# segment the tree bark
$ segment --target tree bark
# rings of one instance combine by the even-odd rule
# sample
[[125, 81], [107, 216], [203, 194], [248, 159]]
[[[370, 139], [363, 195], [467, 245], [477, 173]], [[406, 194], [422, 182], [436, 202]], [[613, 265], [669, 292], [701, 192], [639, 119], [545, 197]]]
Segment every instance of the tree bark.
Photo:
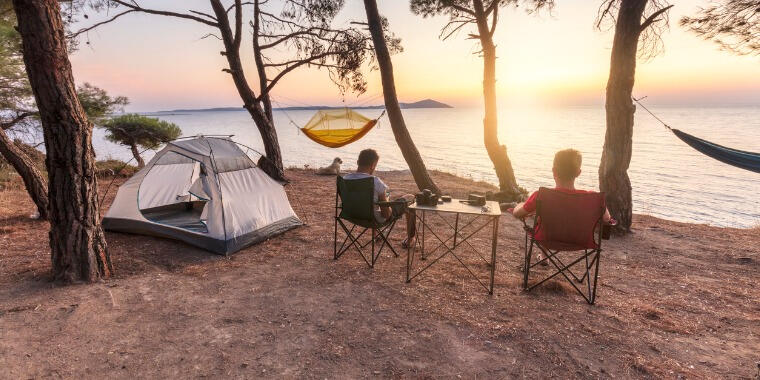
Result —
[[243, 107], [248, 111], [255, 123], [261, 135], [268, 164], [261, 168], [275, 179], [285, 180], [284, 170], [281, 152], [276, 131], [272, 119], [268, 117], [266, 112], [250, 87], [245, 76], [239, 52], [240, 50], [242, 19], [242, 6], [240, 0], [236, 0], [235, 9], [236, 15], [235, 19], [234, 32], [228, 18], [226, 9], [220, 0], [211, 0], [211, 4], [218, 21], [220, 33], [225, 47], [223, 54], [226, 58], [230, 67], [227, 71], [231, 74], [233, 81], [240, 96], [244, 103]]
[[136, 144], [132, 143], [130, 146], [131, 151], [137, 163], [137, 167], [142, 169], [145, 165], [145, 163], [143, 159], [140, 154], [140, 153]]
[[48, 219], [48, 189], [46, 181], [38, 169], [36, 164], [8, 137], [4, 130], [0, 129], [0, 154], [11, 164], [21, 177], [29, 194], [36, 206], [41, 219]]
[[483, 77], [483, 88], [485, 113], [484, 122], [484, 144], [489, 157], [493, 164], [499, 183], [500, 193], [498, 198], [504, 201], [521, 200], [523, 194], [518, 187], [512, 165], [507, 153], [507, 148], [499, 142], [498, 133], [496, 90], [496, 50], [488, 24], [488, 18], [481, 0], [473, 0], [473, 4], [480, 43], [482, 48], [484, 66]]
[[63, 25], [58, 0], [12, 0], [18, 21], [18, 30], [22, 38], [22, 48], [26, 69], [40, 114], [46, 150], [46, 165], [49, 177], [49, 210], [52, 269], [54, 279], [67, 282], [84, 281], [92, 282], [111, 275], [112, 267], [99, 217], [98, 197], [92, 143], [92, 124], [88, 121], [76, 95], [73, 77], [67, 51]]
[[600, 191], [605, 192], [607, 204], [611, 216], [618, 221], [617, 232], [630, 232], [632, 220], [632, 189], [627, 171], [632, 157], [632, 139], [635, 107], [631, 97], [634, 84], [638, 43], [642, 28], [641, 19], [648, 0], [621, 0], [616, 25], [611, 55], [610, 70], [606, 91], [606, 133], [599, 171]]
[[400, 107], [395, 87], [395, 83], [391, 57], [384, 37], [381, 18], [377, 6], [376, 0], [364, 0], [365, 9], [369, 28], [371, 34], [382, 81], [384, 101], [395, 139], [409, 167], [417, 186], [420, 190], [429, 189], [437, 194], [441, 192], [430, 176], [418, 150], [415, 145], [407, 128]]

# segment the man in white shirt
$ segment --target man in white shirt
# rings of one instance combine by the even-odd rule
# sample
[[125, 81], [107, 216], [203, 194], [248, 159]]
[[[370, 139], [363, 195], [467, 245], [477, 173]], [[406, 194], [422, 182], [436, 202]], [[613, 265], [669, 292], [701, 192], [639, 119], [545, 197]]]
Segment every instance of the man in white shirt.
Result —
[[[356, 172], [344, 175], [343, 178], [347, 180], [367, 178], [371, 177], [374, 181], [374, 191], [373, 202], [384, 202], [389, 200], [389, 188], [381, 179], [374, 175], [375, 170], [379, 159], [378, 153], [372, 149], [365, 149], [360, 152], [357, 161], [357, 168]], [[398, 216], [404, 212], [407, 216], [407, 241], [414, 236], [415, 227], [404, 206], [400, 205], [395, 205], [392, 207], [389, 206], [377, 207], [375, 211], [376, 219], [381, 222], [393, 216]], [[398, 199], [410, 202], [412, 195], [407, 195]]]

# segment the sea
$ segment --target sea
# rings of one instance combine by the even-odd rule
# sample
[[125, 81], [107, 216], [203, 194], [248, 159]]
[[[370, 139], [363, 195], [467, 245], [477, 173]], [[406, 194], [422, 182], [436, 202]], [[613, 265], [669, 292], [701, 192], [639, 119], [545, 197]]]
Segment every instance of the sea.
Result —
[[[679, 140], [656, 120], [639, 108], [636, 114], [633, 141], [633, 155], [629, 170], [632, 187], [634, 212], [671, 220], [727, 227], [751, 228], [760, 226], [760, 174], [725, 165], [694, 150]], [[583, 152], [583, 164], [577, 187], [598, 190], [598, 170], [605, 132], [605, 114], [603, 105], [547, 108], [521, 107], [504, 107], [499, 110], [499, 138], [506, 145], [519, 184], [530, 191], [542, 186], [553, 186], [551, 170], [553, 155], [559, 149], [573, 148]], [[428, 168], [496, 184], [497, 180], [483, 144], [482, 109], [477, 108], [403, 109], [407, 126]], [[361, 140], [342, 148], [330, 149], [314, 143], [301, 133], [297, 126], [303, 126], [316, 111], [299, 110], [295, 111], [275, 111], [274, 116], [285, 167], [314, 167], [327, 166], [336, 157], [342, 157], [344, 170], [352, 170], [359, 150], [372, 147], [380, 153], [379, 170], [406, 170], [407, 166], [395, 142], [387, 117], [381, 118], [379, 124]], [[721, 145], [748, 151], [760, 152], [760, 106], [712, 107], [664, 107], [647, 107], [673, 127]], [[147, 114], [179, 125], [185, 137], [200, 134], [234, 135], [233, 139], [263, 153], [263, 146], [255, 125], [246, 111], [183, 111]], [[99, 159], [110, 158], [129, 160], [132, 156], [127, 148], [106, 141], [102, 130], [96, 129], [93, 144]], [[371, 119], [380, 115], [380, 109], [357, 110]], [[144, 153], [146, 160], [155, 153], [149, 151]]]

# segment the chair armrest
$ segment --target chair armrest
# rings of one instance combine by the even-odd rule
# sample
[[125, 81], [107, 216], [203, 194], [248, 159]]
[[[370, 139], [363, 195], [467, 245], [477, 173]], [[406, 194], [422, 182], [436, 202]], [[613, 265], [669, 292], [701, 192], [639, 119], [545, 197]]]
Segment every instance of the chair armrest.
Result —
[[404, 200], [396, 200], [394, 201], [381, 201], [375, 202], [375, 205], [383, 207], [384, 206], [403, 205], [409, 204]]
[[527, 217], [522, 217], [524, 218], [517, 218], [523, 223], [523, 227], [525, 231], [529, 233], [533, 233], [535, 228], [535, 225], [532, 226], [528, 224], [527, 219]]

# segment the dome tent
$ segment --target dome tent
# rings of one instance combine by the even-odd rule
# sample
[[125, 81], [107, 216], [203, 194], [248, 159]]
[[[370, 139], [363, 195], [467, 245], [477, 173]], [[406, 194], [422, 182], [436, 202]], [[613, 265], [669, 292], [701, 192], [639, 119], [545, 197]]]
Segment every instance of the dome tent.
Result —
[[261, 170], [237, 144], [229, 138], [200, 136], [170, 142], [151, 159], [149, 163], [121, 186], [103, 221], [103, 226], [105, 230], [149, 235], [176, 239], [219, 254], [227, 255], [302, 224], [291, 207], [282, 184], [274, 180]]

